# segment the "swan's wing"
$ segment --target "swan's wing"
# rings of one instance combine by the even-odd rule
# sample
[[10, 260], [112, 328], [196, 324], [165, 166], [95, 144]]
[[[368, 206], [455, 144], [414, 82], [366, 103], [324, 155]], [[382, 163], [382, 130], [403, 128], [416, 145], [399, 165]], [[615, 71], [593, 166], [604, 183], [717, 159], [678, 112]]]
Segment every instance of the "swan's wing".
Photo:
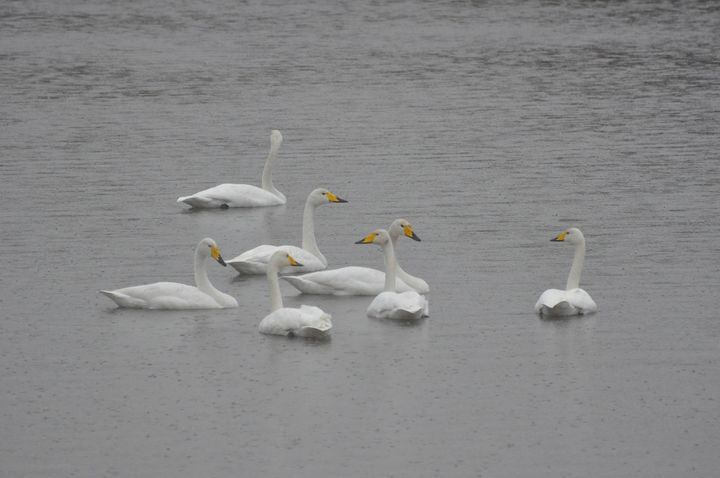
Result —
[[577, 309], [579, 314], [589, 314], [597, 311], [597, 305], [591, 297], [585, 290], [578, 288], [567, 291], [568, 301], [571, 305]]
[[245, 184], [223, 184], [201, 191], [190, 196], [178, 198], [178, 202], [182, 202], [194, 207], [254, 207], [284, 204], [284, 200], [272, 193], [256, 186]]
[[212, 297], [195, 287], [183, 284], [171, 282], [159, 282], [157, 283], [135, 286], [109, 291], [100, 292], [112, 299], [121, 307], [155, 309], [194, 309], [217, 308], [222, 307]]
[[549, 289], [542, 294], [536, 303], [534, 308], [535, 312], [543, 316], [555, 316], [559, 317], [564, 316], [575, 315], [579, 312], [572, 304], [566, 290]]
[[275, 311], [264, 318], [259, 325], [260, 333], [280, 335], [316, 336], [326, 334], [332, 327], [331, 320], [331, 316], [320, 309], [316, 307], [303, 305], [301, 308], [282, 308]]
[[427, 302], [425, 298], [413, 291], [409, 291], [404, 293], [384, 292], [378, 295], [372, 302], [367, 310], [367, 314], [372, 317], [407, 320], [418, 319], [422, 317], [424, 312], [427, 308]]

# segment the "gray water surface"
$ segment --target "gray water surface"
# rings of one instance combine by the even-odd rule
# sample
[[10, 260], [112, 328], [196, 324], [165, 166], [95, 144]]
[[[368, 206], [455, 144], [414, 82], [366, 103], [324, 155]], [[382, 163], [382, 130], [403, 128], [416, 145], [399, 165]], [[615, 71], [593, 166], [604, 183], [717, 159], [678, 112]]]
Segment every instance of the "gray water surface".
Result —
[[[718, 312], [720, 233], [720, 10], [715, 2], [324, 2], [98, 2], [41, 0], [0, 4], [0, 172], [2, 192], [0, 258], [0, 477], [120, 476], [405, 477], [710, 477], [720, 469], [720, 318]], [[377, 321], [364, 316], [371, 298], [301, 296], [284, 284], [285, 305], [314, 304], [334, 315], [333, 339], [323, 343], [262, 336], [256, 326], [270, 309], [264, 277], [238, 278], [232, 269], [210, 264], [214, 285], [239, 299], [239, 310], [158, 312], [117, 310], [98, 290], [164, 280], [192, 283], [192, 251], [201, 237], [213, 236], [227, 259], [261, 243], [299, 244], [304, 197], [319, 185], [351, 201], [317, 209], [318, 244], [332, 266], [383, 264], [377, 249], [352, 243], [397, 217], [409, 218], [423, 242], [402, 241], [398, 252], [405, 269], [429, 282], [431, 317], [416, 326]], [[258, 184], [272, 127], [284, 132], [274, 183], [289, 197], [287, 206], [261, 209], [189, 212], [174, 199], [225, 181]], [[582, 228], [589, 244], [582, 284], [600, 306], [595, 316], [559, 321], [540, 320], [531, 310], [542, 290], [564, 286], [572, 257], [571, 247], [548, 240], [569, 225]]]

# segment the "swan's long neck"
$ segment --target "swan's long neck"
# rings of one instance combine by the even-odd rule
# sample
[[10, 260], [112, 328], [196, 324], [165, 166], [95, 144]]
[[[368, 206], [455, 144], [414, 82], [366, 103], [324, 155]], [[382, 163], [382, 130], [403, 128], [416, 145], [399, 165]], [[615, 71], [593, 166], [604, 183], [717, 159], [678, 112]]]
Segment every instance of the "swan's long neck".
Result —
[[277, 157], [278, 151], [280, 147], [280, 143], [271, 143], [270, 150], [267, 156], [262, 176], [262, 184], [261, 182], [262, 189], [266, 190], [279, 197], [286, 198], [283, 194], [274, 187], [272, 180], [272, 167], [274, 162]]
[[579, 287], [584, 260], [586, 248], [584, 240], [575, 245], [575, 252], [573, 261], [566, 285], [566, 290], [574, 289]]
[[278, 276], [278, 266], [274, 264], [269, 264], [267, 270], [267, 274], [268, 282], [270, 290], [271, 304], [271, 313], [283, 307], [282, 297], [281, 294]]
[[385, 280], [384, 291], [391, 292], [396, 292], [396, 280], [397, 268], [398, 266], [392, 241], [390, 241], [383, 246], [385, 269], [386, 267], [385, 276]]
[[314, 222], [314, 213], [315, 207], [311, 202], [310, 198], [308, 198], [305, 207], [303, 218], [303, 226], [302, 249], [309, 252], [318, 258], [323, 264], [327, 265], [327, 261], [326, 259], [319, 250], [315, 237]]
[[201, 256], [200, 251], [200, 247], [205, 247], [203, 244], [196, 249], [194, 260], [194, 270], [195, 282], [198, 289], [216, 299], [218, 299], [224, 295], [213, 286], [208, 277], [206, 267], [206, 258]]

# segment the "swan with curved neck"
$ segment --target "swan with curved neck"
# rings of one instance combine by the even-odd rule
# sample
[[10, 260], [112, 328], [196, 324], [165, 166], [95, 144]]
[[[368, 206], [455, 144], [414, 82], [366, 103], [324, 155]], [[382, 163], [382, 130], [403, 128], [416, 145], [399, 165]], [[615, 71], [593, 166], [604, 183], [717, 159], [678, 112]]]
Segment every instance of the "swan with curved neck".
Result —
[[119, 307], [145, 309], [212, 309], [237, 307], [238, 303], [235, 298], [216, 289], [209, 280], [206, 268], [206, 259], [212, 258], [222, 265], [227, 266], [214, 239], [206, 238], [199, 242], [195, 250], [194, 261], [194, 273], [196, 286], [170, 282], [161, 282], [124, 288], [111, 291], [105, 290], [99, 291], [115, 302]]
[[597, 312], [597, 306], [589, 294], [579, 287], [586, 249], [585, 237], [578, 228], [571, 228], [562, 232], [550, 241], [569, 243], [575, 247], [574, 257], [566, 285], [566, 290], [550, 289], [545, 291], [538, 300], [534, 308], [537, 313], [543, 316], [561, 316], [582, 315]]
[[[303, 218], [303, 226], [302, 247], [287, 245], [280, 246], [262, 245], [243, 253], [227, 262], [241, 274], [264, 274], [267, 269], [267, 265], [274, 252], [278, 250], [284, 250], [304, 265], [298, 268], [300, 272], [310, 272], [325, 269], [327, 265], [327, 260], [319, 250], [315, 236], [314, 219], [315, 209], [323, 204], [342, 203], [348, 202], [324, 188], [317, 188], [308, 195], [305, 206]], [[286, 266], [283, 270], [289, 270]]]
[[280, 205], [286, 203], [286, 197], [274, 187], [272, 180], [272, 168], [283, 140], [281, 133], [277, 130], [272, 130], [270, 138], [270, 149], [263, 170], [261, 188], [245, 184], [223, 184], [201, 191], [192, 195], [178, 198], [178, 203], [184, 203], [195, 208], [255, 207]]
[[[309, 294], [323, 294], [343, 296], [358, 295], [377, 295], [384, 290], [385, 273], [379, 270], [366, 267], [350, 266], [337, 269], [316, 272], [295, 276], [283, 276], [282, 279], [288, 282], [301, 292]], [[406, 272], [397, 264], [396, 269], [397, 291], [402, 292], [413, 290], [421, 294], [429, 292], [429, 286], [423, 279], [411, 275]], [[398, 238], [403, 236], [419, 242], [420, 238], [415, 233], [412, 226], [407, 220], [401, 218], [394, 220], [388, 231], [394, 248], [396, 248]]]
[[372, 301], [367, 310], [367, 316], [375, 318], [402, 320], [417, 320], [427, 315], [428, 304], [425, 298], [413, 290], [400, 293], [396, 292], [396, 279], [398, 266], [392, 241], [388, 231], [382, 229], [378, 229], [369, 234], [355, 244], [376, 244], [381, 246], [384, 256], [386, 270], [383, 291]]
[[317, 307], [303, 305], [299, 308], [289, 308], [283, 306], [282, 297], [278, 277], [279, 270], [284, 267], [301, 267], [302, 265], [289, 254], [282, 250], [276, 250], [268, 262], [266, 274], [270, 291], [271, 305], [271, 312], [259, 323], [259, 331], [265, 334], [321, 338], [327, 336], [332, 326], [331, 316]]

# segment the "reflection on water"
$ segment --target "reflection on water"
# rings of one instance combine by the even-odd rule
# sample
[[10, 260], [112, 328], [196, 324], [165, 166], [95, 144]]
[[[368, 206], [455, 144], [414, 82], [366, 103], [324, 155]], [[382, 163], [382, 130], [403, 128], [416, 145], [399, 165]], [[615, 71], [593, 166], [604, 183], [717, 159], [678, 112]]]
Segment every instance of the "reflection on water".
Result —
[[[10, 2], [0, 6], [0, 172], [3, 179], [0, 351], [0, 408], [4, 435], [14, 439], [0, 447], [1, 476], [143, 475], [278, 476], [583, 476], [590, 468], [614, 476], [711, 476], [717, 468], [718, 323], [713, 298], [718, 288], [718, 134], [720, 20], [715, 3], [481, 2], [307, 2], [303, 4], [156, 2], [94, 3], [67, 1]], [[342, 209], [319, 208], [315, 221], [318, 245], [333, 267], [358, 264], [382, 269], [382, 256], [352, 244], [364, 233], [405, 216], [424, 241], [397, 247], [402, 267], [430, 282], [431, 317], [415, 325], [367, 319], [368, 297], [303, 296], [284, 285], [286, 306], [317, 305], [333, 315], [332, 341], [318, 342], [261, 336], [256, 327], [270, 308], [265, 277], [240, 278], [230, 267], [208, 270], [214, 285], [239, 299], [238, 310], [181, 312], [117, 311], [97, 290], [162, 280], [192, 283], [192, 253], [199, 238], [214, 237], [227, 259], [259, 244], [299, 244], [306, 193], [321, 185], [351, 201]], [[274, 208], [192, 212], [174, 202], [181, 194], [226, 182], [259, 184], [270, 129], [281, 129], [285, 138], [273, 179], [289, 204]], [[588, 247], [581, 286], [599, 303], [598, 315], [559, 321], [540, 320], [531, 310], [542, 290], [563, 285], [573, 258], [547, 241], [570, 224], [583, 229]]]

